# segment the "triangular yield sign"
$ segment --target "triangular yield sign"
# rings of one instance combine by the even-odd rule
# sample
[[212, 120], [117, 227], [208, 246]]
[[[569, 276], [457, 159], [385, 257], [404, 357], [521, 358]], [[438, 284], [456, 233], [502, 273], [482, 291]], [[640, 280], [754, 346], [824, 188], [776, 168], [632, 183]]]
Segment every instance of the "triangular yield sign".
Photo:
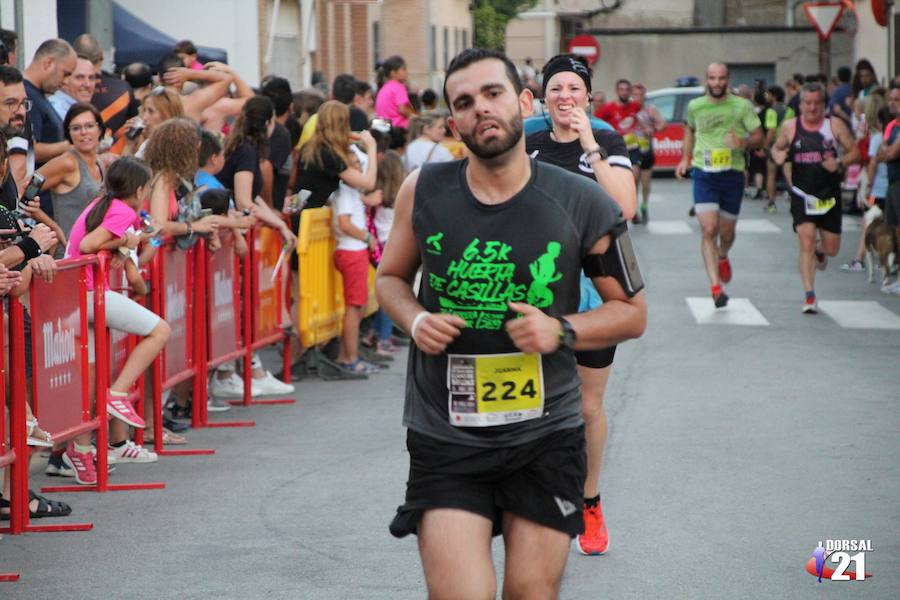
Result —
[[840, 2], [829, 2], [825, 3], [809, 2], [803, 3], [803, 9], [807, 17], [817, 31], [820, 38], [823, 42], [828, 40], [836, 27], [838, 22], [844, 11], [845, 5]]

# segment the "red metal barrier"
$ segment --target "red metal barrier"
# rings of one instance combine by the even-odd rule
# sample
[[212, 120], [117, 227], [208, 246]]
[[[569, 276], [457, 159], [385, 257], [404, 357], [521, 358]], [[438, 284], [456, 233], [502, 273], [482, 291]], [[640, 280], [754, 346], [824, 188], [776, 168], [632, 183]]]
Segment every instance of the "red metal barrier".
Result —
[[[256, 227], [250, 230], [247, 238], [250, 251], [243, 261], [244, 273], [250, 273], [250, 277], [243, 277], [244, 300], [251, 299], [243, 304], [244, 314], [243, 324], [245, 340], [251, 340], [246, 344], [244, 360], [244, 399], [231, 404], [255, 405], [292, 404], [296, 400], [288, 398], [251, 400], [251, 355], [255, 350], [281, 342], [283, 346], [283, 375], [287, 383], [290, 379], [291, 356], [290, 351], [290, 335], [282, 326], [283, 309], [285, 300], [285, 289], [290, 287], [290, 269], [283, 269], [284, 260], [279, 260], [283, 250], [283, 241], [276, 229]], [[288, 273], [285, 287], [284, 272]]]
[[[39, 410], [42, 404], [45, 408], [42, 428], [51, 433], [57, 441], [63, 441], [82, 433], [96, 429], [98, 433], [105, 427], [105, 407], [92, 419], [90, 415], [88, 347], [88, 325], [85, 271], [97, 262], [93, 256], [62, 262], [52, 285], [34, 278], [29, 289], [32, 329], [32, 371], [33, 385], [32, 412], [41, 417]], [[30, 454], [27, 444], [26, 413], [27, 394], [26, 389], [24, 309], [19, 299], [9, 298], [9, 324], [10, 438], [15, 460], [10, 462], [10, 525], [0, 529], [4, 533], [83, 531], [92, 529], [91, 523], [35, 526], [30, 524], [29, 472]], [[68, 287], [69, 295], [58, 292]]]
[[215, 252], [208, 252], [205, 239], [201, 238], [197, 244], [195, 273], [197, 281], [195, 303], [196, 308], [205, 307], [205, 311], [198, 311], [194, 324], [195, 338], [195, 356], [198, 380], [205, 383], [194, 396], [193, 415], [193, 427], [244, 427], [255, 426], [255, 421], [209, 421], [207, 408], [208, 394], [207, 383], [209, 372], [225, 362], [236, 360], [245, 355], [241, 325], [240, 261], [234, 252], [234, 239], [229, 231], [220, 232], [221, 248]]
[[[8, 467], [15, 461], [16, 457], [15, 451], [11, 446], [7, 444], [6, 425], [6, 400], [5, 383], [8, 379], [4, 357], [0, 352], [0, 468]], [[19, 573], [11, 572], [0, 573], [0, 582], [14, 582], [19, 580]], [[4, 332], [4, 314], [2, 309], [0, 309], [0, 332]]]
[[[145, 483], [108, 484], [108, 420], [105, 391], [110, 387], [110, 352], [109, 331], [106, 326], [105, 293], [108, 288], [108, 273], [109, 257], [106, 252], [99, 255], [66, 260], [59, 263], [59, 271], [50, 285], [35, 277], [30, 288], [32, 327], [33, 386], [32, 409], [37, 416], [42, 397], [46, 401], [52, 399], [57, 409], [46, 413], [47, 431], [52, 433], [55, 441], [62, 441], [96, 428], [97, 485], [47, 486], [42, 488], [42, 492], [86, 492], [129, 491], [165, 488], [165, 483]], [[80, 270], [78, 298], [81, 328], [79, 354], [82, 367], [80, 380], [66, 369], [66, 345], [69, 334], [63, 326], [64, 321], [58, 316], [60, 300], [70, 296], [60, 290], [72, 289], [63, 276], [70, 268], [94, 264], [94, 320], [93, 324], [95, 355], [95, 418], [90, 421], [90, 368], [88, 354], [87, 290], [84, 269]], [[82, 400], [81, 418], [84, 424], [73, 426], [62, 420], [62, 431], [55, 430], [53, 424], [59, 421], [64, 411], [59, 408], [59, 399], [68, 396], [62, 385], [80, 389]], [[54, 316], [60, 330], [54, 333], [53, 326]], [[59, 286], [55, 291], [41, 286]], [[132, 391], [128, 400], [135, 398], [136, 392]]]
[[171, 240], [158, 249], [152, 263], [151, 310], [167, 321], [171, 329], [171, 335], [165, 348], [153, 363], [151, 370], [153, 380], [154, 450], [160, 455], [208, 455], [216, 453], [211, 449], [196, 449], [166, 450], [163, 446], [162, 417], [163, 413], [162, 393], [185, 381], [193, 379], [193, 409], [195, 420], [199, 410], [205, 409], [205, 404], [198, 406], [200, 396], [206, 394], [206, 379], [198, 376], [195, 361], [194, 327], [195, 315], [194, 293], [196, 289], [194, 270], [197, 245], [185, 251], [177, 250]]

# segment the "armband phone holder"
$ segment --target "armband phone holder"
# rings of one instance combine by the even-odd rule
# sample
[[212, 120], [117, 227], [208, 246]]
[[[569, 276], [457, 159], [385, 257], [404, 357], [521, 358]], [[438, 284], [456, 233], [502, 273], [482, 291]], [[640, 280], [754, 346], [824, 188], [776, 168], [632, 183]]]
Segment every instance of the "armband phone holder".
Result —
[[582, 259], [582, 267], [586, 276], [590, 278], [599, 277], [614, 277], [620, 284], [628, 297], [633, 297], [645, 287], [626, 223], [622, 222], [616, 226], [610, 233], [612, 240], [608, 250], [603, 254], [589, 254]]

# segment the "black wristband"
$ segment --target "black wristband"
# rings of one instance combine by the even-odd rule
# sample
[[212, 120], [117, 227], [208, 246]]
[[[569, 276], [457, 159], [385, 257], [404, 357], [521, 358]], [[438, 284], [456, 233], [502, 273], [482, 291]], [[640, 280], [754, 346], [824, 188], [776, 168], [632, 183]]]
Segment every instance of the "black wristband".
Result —
[[20, 248], [24, 255], [24, 261], [27, 262], [42, 255], [43, 253], [38, 243], [32, 237], [27, 237], [16, 243], [16, 246]]

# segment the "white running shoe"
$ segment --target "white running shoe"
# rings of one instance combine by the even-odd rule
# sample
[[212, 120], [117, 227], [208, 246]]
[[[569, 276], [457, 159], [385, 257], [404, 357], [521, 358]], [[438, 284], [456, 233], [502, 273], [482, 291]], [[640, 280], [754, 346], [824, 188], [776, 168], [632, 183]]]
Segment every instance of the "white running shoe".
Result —
[[116, 448], [110, 447], [108, 451], [108, 461], [110, 464], [117, 463], [150, 463], [157, 462], [159, 456], [154, 452], [150, 451], [143, 447], [136, 444], [129, 439], [123, 446]]
[[209, 412], [222, 412], [227, 411], [231, 409], [231, 404], [222, 399], [214, 396], [210, 396], [207, 404], [207, 408]]
[[900, 280], [899, 280], [890, 285], [884, 286], [881, 289], [882, 292], [888, 294], [893, 294], [900, 295]]
[[209, 395], [215, 397], [224, 398], [243, 397], [244, 393], [244, 380], [236, 373], [232, 373], [230, 377], [226, 379], [219, 379], [217, 375], [214, 375], [209, 385]]
[[262, 395], [283, 394], [289, 394], [295, 392], [295, 387], [290, 384], [286, 384], [273, 376], [270, 372], [266, 371], [265, 377], [260, 379], [253, 379], [251, 387], [252, 391], [252, 396]]

